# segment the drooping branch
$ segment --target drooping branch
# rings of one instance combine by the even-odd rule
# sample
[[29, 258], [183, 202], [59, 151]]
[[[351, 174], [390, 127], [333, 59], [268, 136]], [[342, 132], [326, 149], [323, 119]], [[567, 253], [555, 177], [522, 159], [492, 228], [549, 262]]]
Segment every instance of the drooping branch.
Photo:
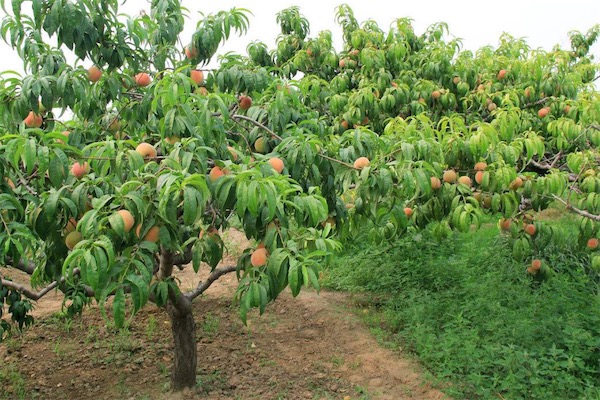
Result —
[[573, 206], [569, 203], [565, 201], [561, 198], [559, 196], [553, 195], [553, 198], [565, 205], [566, 208], [571, 211], [586, 218], [588, 218], [595, 221], [600, 222], [600, 215], [597, 215], [589, 213], [588, 211], [582, 210]]
[[218, 279], [225, 274], [230, 273], [236, 271], [237, 266], [227, 266], [222, 268], [218, 268], [211, 272], [205, 281], [201, 281], [195, 289], [187, 292], [183, 295], [191, 300], [197, 297], [204, 292]]

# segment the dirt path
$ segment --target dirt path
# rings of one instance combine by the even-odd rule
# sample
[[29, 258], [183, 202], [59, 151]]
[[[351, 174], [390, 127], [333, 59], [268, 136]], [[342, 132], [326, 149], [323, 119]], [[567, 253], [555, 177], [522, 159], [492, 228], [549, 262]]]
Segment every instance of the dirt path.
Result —
[[[237, 307], [231, 302], [236, 286], [235, 276], [230, 274], [214, 284], [205, 296], [195, 302], [199, 364], [198, 388], [177, 395], [170, 393], [166, 385], [171, 361], [171, 341], [169, 323], [165, 312], [150, 305], [138, 314], [128, 332], [116, 333], [107, 328], [97, 307], [87, 310], [82, 317], [68, 326], [50, 315], [61, 308], [58, 297], [36, 308], [37, 317], [42, 317], [32, 329], [0, 346], [0, 380], [7, 380], [0, 398], [81, 399], [186, 399], [195, 398], [221, 400], [231, 399], [361, 399], [399, 400], [406, 399], [443, 399], [445, 395], [422, 382], [416, 365], [399, 354], [380, 347], [352, 310], [352, 301], [343, 293], [304, 291], [295, 299], [287, 292], [268, 307], [265, 315], [251, 314], [245, 327], [239, 320]], [[184, 289], [195, 286], [202, 277], [195, 275], [189, 268], [177, 273]]]

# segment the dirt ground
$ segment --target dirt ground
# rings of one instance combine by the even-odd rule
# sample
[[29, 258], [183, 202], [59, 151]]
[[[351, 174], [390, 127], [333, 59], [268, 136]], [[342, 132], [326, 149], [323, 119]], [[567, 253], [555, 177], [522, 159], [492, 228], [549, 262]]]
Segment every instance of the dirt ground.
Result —
[[[194, 308], [197, 327], [198, 383], [196, 388], [180, 393], [169, 392], [169, 372], [172, 362], [172, 341], [169, 322], [165, 311], [150, 304], [137, 315], [128, 330], [116, 332], [107, 326], [97, 305], [85, 310], [82, 317], [68, 323], [56, 316], [61, 304], [60, 298], [53, 294], [42, 299], [35, 309], [36, 325], [0, 345], [0, 399], [194, 399], [369, 399], [391, 400], [414, 399], [446, 399], [445, 395], [422, 381], [418, 366], [400, 353], [380, 347], [356, 314], [352, 299], [345, 293], [305, 290], [295, 299], [288, 291], [267, 308], [263, 317], [253, 312], [246, 327], [240, 321], [237, 307], [232, 301], [236, 285], [235, 274], [229, 274], [215, 283], [202, 298], [195, 299]], [[193, 287], [203, 278], [202, 269], [197, 276], [190, 267], [176, 273], [184, 290]], [[0, 268], [0, 274], [19, 280], [25, 279], [5, 269]], [[233, 241], [242, 246], [245, 238], [234, 235]]]

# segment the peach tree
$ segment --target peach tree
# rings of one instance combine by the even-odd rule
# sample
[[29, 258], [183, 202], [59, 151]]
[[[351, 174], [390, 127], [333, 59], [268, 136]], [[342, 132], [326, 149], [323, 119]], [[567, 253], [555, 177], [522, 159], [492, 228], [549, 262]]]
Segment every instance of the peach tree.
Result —
[[[239, 284], [236, 294], [242, 320], [253, 307], [261, 313], [288, 285], [295, 296], [307, 284], [318, 289], [319, 266], [340, 248], [339, 239], [367, 231], [372, 240], [383, 241], [430, 226], [439, 238], [480, 225], [485, 213], [503, 216], [499, 224], [519, 260], [531, 264], [527, 271], [538, 281], [547, 278], [553, 269], [543, 261], [543, 248], [558, 236], [554, 230], [534, 220], [533, 212], [558, 202], [578, 216], [578, 245], [590, 252], [590, 277], [598, 279], [598, 223], [600, 219], [600, 181], [597, 146], [600, 142], [600, 101], [593, 85], [599, 68], [588, 53], [600, 31], [596, 26], [585, 34], [570, 32], [572, 49], [531, 50], [524, 41], [504, 34], [498, 47], [463, 52], [459, 39], [448, 39], [448, 27], [441, 22], [416, 35], [408, 18], [398, 18], [386, 33], [372, 21], [359, 23], [349, 6], [337, 7], [337, 21], [345, 38], [342, 50], [335, 49], [330, 31], [310, 37], [310, 25], [295, 6], [276, 14], [281, 30], [275, 50], [260, 42], [250, 43], [246, 55], [228, 53], [218, 58], [218, 69], [204, 69], [230, 35], [247, 32], [250, 11], [235, 9], [201, 16], [191, 37], [182, 38], [188, 11], [175, 0], [152, 0], [149, 11], [132, 17], [120, 14], [118, 1], [14, 0], [0, 28], [1, 37], [21, 56], [25, 75], [9, 71], [2, 73], [0, 113], [0, 265], [30, 273], [31, 286], [17, 284], [2, 269], [0, 299], [19, 328], [32, 323], [31, 302], [56, 289], [64, 294], [67, 314], [77, 314], [93, 301], [110, 311], [115, 328], [123, 327], [149, 302], [165, 308], [171, 320], [175, 354], [172, 376], [173, 390], [195, 385], [197, 360], [192, 303], [224, 274], [236, 273]], [[222, 265], [224, 245], [220, 235], [234, 224], [256, 245], [243, 251], [235, 265]], [[175, 268], [207, 269], [204, 280], [191, 290], [183, 292], [173, 274]], [[9, 319], [0, 320], [0, 339], [10, 332]]]

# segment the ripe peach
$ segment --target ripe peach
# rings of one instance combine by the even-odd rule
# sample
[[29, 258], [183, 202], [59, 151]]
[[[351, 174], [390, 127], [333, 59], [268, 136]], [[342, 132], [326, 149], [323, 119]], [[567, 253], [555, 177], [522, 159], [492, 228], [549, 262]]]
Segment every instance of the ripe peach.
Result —
[[186, 46], [184, 50], [184, 51], [186, 58], [191, 59], [193, 59], [197, 57], [198, 55], [198, 50], [195, 48], [191, 46]]
[[258, 248], [252, 253], [251, 258], [251, 262], [252, 266], [256, 267], [260, 267], [266, 265], [268, 257], [268, 252], [266, 248]]
[[487, 167], [487, 163], [483, 162], [479, 162], [475, 164], [474, 169], [477, 171], [482, 171], [486, 170]]
[[524, 229], [525, 233], [531, 236], [535, 235], [536, 231], [536, 229], [535, 225], [531, 224], [527, 224]]
[[455, 171], [453, 170], [446, 170], [443, 175], [443, 181], [447, 183], [453, 183], [456, 181], [457, 177], [457, 175]]
[[538, 117], [540, 118], [544, 118], [549, 114], [550, 110], [550, 108], [548, 107], [543, 107], [545, 108], [541, 108], [538, 112]]
[[27, 117], [24, 119], [24, 123], [26, 127], [31, 128], [40, 128], [43, 122], [43, 119], [41, 115], [37, 114], [32, 111], [30, 111]]
[[[148, 231], [142, 240], [145, 241], [154, 242], [152, 243], [157, 243], [159, 239], [159, 234], [160, 230], [159, 226], [155, 225], [148, 230]], [[142, 224], [138, 225], [135, 232], [136, 236], [136, 237], [140, 238], [142, 225], [140, 225]]]
[[196, 84], [197, 85], [201, 85], [204, 81], [204, 74], [202, 70], [192, 70], [190, 73], [190, 77]]
[[597, 249], [599, 244], [599, 240], [596, 238], [590, 238], [587, 242], [587, 248], [591, 250], [593, 250]]
[[238, 99], [240, 109], [244, 110], [248, 110], [252, 105], [252, 98], [249, 96], [245, 95], [241, 95]]
[[542, 264], [541, 260], [537, 259], [533, 259], [535, 260], [532, 260], [531, 267], [532, 270], [537, 271], [541, 269]]
[[512, 224], [511, 220], [509, 219], [504, 219], [504, 218], [500, 220], [500, 225], [501, 229], [505, 231], [509, 230]]
[[482, 171], [477, 171], [475, 175], [475, 179], [476, 183], [480, 185], [482, 184], [484, 172]]
[[100, 79], [102, 75], [102, 71], [96, 66], [91, 66], [88, 70], [88, 78], [90, 81], [95, 83], [96, 82]]
[[270, 158], [268, 162], [279, 174], [281, 174], [284, 168], [284, 161], [277, 157], [272, 157], [274, 158]]
[[149, 74], [144, 72], [142, 72], [135, 75], [135, 81], [138, 86], [144, 87], [148, 86], [151, 82], [152, 80]]
[[124, 209], [117, 211], [117, 214], [121, 216], [122, 219], [124, 224], [124, 228], [125, 232], [129, 232], [133, 227], [135, 223], [135, 220], [132, 214], [127, 210]]
[[441, 96], [441, 92], [438, 90], [436, 90], [432, 92], [432, 98], [435, 100], [439, 99]]
[[502, 69], [498, 72], [497, 77], [500, 81], [501, 80], [506, 76], [507, 72], [507, 70], [503, 69]]
[[73, 176], [77, 179], [81, 179], [84, 176], [89, 173], [90, 169], [90, 167], [87, 161], [83, 162], [84, 163], [75, 162], [72, 166], [70, 171]]
[[431, 183], [431, 186], [433, 190], [436, 190], [440, 188], [441, 186], [441, 182], [439, 178], [437, 177], [431, 177], [430, 179]]
[[516, 190], [522, 186], [523, 185], [523, 181], [522, 178], [518, 177], [517, 177], [509, 184], [509, 188], [512, 190]]
[[354, 161], [354, 168], [360, 170], [370, 165], [370, 160], [366, 157], [360, 157]]
[[458, 178], [458, 182], [461, 184], [465, 185], [469, 187], [471, 187], [472, 183], [472, 181], [470, 177], [466, 176], [462, 176]]
[[157, 150], [151, 144], [143, 142], [139, 144], [136, 148], [136, 150], [143, 158], [148, 159], [152, 159], [156, 157], [157, 155]]
[[410, 219], [412, 217], [413, 213], [413, 212], [412, 208], [408, 207], [406, 207], [404, 208], [404, 212], [406, 216], [406, 217]]
[[212, 182], [216, 181], [216, 180], [225, 175], [225, 173], [219, 166], [215, 166], [210, 170], [209, 175], [209, 177]]
[[233, 161], [237, 161], [239, 157], [235, 150], [232, 146], [227, 146], [227, 149], [230, 154]]
[[344, 120], [342, 120], [340, 124], [343, 129], [346, 130], [349, 128], [349, 124], [348, 121]]

